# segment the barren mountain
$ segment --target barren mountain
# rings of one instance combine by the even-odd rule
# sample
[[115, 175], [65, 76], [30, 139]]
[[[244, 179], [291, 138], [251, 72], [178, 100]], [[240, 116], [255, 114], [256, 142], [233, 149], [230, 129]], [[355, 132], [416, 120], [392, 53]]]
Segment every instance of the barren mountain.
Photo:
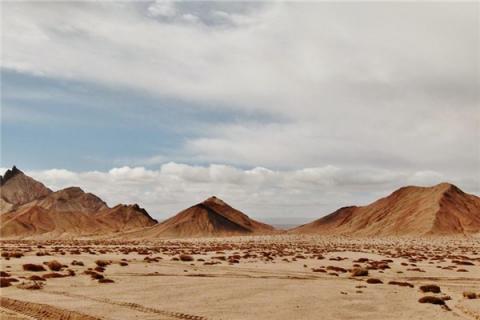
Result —
[[0, 195], [2, 212], [5, 212], [12, 208], [12, 207], [25, 204], [34, 200], [43, 198], [49, 195], [52, 191], [39, 182], [26, 175], [14, 166], [13, 168], [6, 171], [4, 176], [0, 176]]
[[[102, 236], [117, 232], [128, 231], [156, 224], [156, 220], [152, 219], [145, 210], [136, 205], [118, 205], [110, 209], [105, 202], [98, 197], [77, 187], [70, 187], [54, 192], [46, 188], [39, 182], [29, 177], [15, 167], [7, 172], [2, 180], [2, 191], [7, 190], [7, 199], [14, 199], [17, 204], [12, 204], [3, 199], [2, 207], [4, 211], [0, 218], [0, 237], [5, 238], [56, 238], [60, 237], [67, 238], [78, 236]], [[26, 199], [32, 200], [22, 204]], [[10, 172], [16, 172], [13, 176]]]
[[211, 197], [204, 201], [180, 212], [176, 215], [155, 226], [148, 228], [137, 234], [132, 235], [147, 238], [151, 238], [167, 236], [178, 237], [220, 236], [255, 234], [264, 234], [273, 233], [274, 229], [272, 226], [255, 221], [243, 213], [235, 209], [216, 197]]
[[364, 236], [431, 235], [443, 235], [474, 234], [480, 232], [480, 198], [476, 196], [465, 193], [452, 184], [444, 183], [431, 187], [420, 187], [412, 186], [401, 188], [386, 197], [366, 206], [355, 206], [342, 208], [320, 219], [293, 229], [289, 232], [301, 234], [315, 233], [328, 235], [339, 234]]

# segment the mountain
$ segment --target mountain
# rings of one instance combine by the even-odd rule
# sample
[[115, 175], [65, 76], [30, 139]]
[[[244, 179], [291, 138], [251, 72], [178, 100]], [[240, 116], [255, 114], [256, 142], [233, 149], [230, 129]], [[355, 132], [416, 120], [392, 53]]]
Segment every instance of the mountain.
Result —
[[34, 204], [47, 210], [59, 212], [72, 212], [95, 213], [108, 207], [106, 203], [98, 197], [93, 194], [84, 192], [80, 187], [69, 187], [50, 194], [44, 198], [30, 202], [30, 205]]
[[2, 213], [15, 206], [22, 205], [37, 199], [40, 199], [45, 197], [52, 193], [52, 191], [44, 185], [28, 176], [14, 166], [13, 168], [6, 171], [4, 175], [0, 177], [0, 193]]
[[290, 233], [303, 234], [315, 233], [328, 235], [383, 236], [455, 235], [462, 234], [466, 235], [480, 233], [480, 197], [465, 193], [455, 186], [448, 183], [442, 183], [432, 187], [422, 187], [410, 186], [401, 188], [384, 198], [378, 200], [366, 206], [354, 206], [342, 208], [322, 218], [290, 230]]
[[2, 213], [0, 217], [0, 234], [2, 238], [70, 238], [80, 236], [103, 236], [114, 233], [128, 231], [154, 225], [158, 222], [150, 217], [148, 213], [137, 205], [118, 205], [110, 209], [105, 202], [93, 194], [85, 192], [77, 187], [70, 187], [54, 192], [47, 188], [42, 184], [27, 176], [15, 167], [11, 170], [8, 170], [2, 178]]
[[272, 226], [255, 221], [243, 213], [233, 208], [219, 198], [214, 196], [204, 201], [182, 211], [176, 215], [152, 227], [141, 231], [140, 233], [130, 235], [136, 237], [148, 238], [165, 237], [189, 237], [212, 236], [246, 235], [261, 234], [269, 234], [276, 231]]

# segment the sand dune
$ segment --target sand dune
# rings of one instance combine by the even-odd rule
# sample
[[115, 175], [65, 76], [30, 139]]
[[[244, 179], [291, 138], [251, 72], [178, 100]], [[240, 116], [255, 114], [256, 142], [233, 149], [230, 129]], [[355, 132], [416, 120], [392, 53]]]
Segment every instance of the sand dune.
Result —
[[421, 236], [426, 235], [468, 235], [480, 232], [480, 198], [474, 195], [467, 194], [452, 184], [444, 183], [431, 187], [418, 187], [412, 186], [401, 188], [390, 195], [366, 206], [360, 207], [355, 206], [342, 208], [327, 216], [312, 222], [293, 229], [289, 232], [301, 234], [309, 233], [332, 234], [343, 234], [365, 236], [386, 236], [409, 235]]

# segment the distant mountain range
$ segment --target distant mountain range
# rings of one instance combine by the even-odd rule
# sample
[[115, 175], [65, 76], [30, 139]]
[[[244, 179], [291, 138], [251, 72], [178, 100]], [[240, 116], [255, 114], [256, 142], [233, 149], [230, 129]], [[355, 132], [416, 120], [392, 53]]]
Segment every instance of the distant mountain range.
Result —
[[471, 235], [480, 234], [480, 197], [465, 193], [452, 184], [444, 183], [431, 187], [418, 187], [412, 186], [401, 188], [390, 195], [365, 206], [354, 206], [342, 208], [320, 219], [289, 230], [278, 230], [267, 224], [256, 221], [216, 197], [212, 197], [180, 212], [171, 218], [159, 223], [137, 204], [129, 205], [120, 204], [111, 208], [100, 198], [77, 187], [70, 187], [55, 192], [13, 167], [0, 177], [0, 238], [39, 238], [43, 239], [104, 237], [152, 239], [170, 237], [192, 237], [273, 234], [284, 233], [303, 234], [367, 236], [408, 236]]
[[69, 238], [82, 236], [89, 237], [128, 231], [153, 225], [158, 222], [150, 217], [148, 213], [137, 205], [118, 205], [110, 209], [105, 202], [98, 197], [77, 187], [71, 187], [54, 192], [46, 187], [41, 183], [29, 177], [14, 166], [12, 169], [7, 171], [0, 181], [0, 213], [0, 237], [5, 238]]

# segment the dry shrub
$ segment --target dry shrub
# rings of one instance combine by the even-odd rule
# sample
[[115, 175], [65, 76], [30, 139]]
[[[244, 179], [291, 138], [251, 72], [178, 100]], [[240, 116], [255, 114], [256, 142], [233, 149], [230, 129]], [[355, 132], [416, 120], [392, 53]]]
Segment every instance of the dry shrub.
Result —
[[28, 282], [22, 282], [21, 284], [17, 285], [17, 288], [31, 290], [37, 290], [42, 289], [44, 285], [42, 282], [30, 281]]
[[86, 274], [90, 275], [92, 279], [98, 280], [100, 279], [104, 279], [104, 276], [103, 275], [98, 273], [94, 271], [85, 271], [85, 275]]
[[61, 263], [56, 260], [52, 260], [47, 263], [48, 268], [52, 271], [59, 271], [64, 267]]
[[440, 287], [437, 285], [433, 285], [434, 284], [430, 285], [424, 285], [420, 286], [420, 290], [425, 293], [428, 292], [436, 293], [440, 293], [441, 291]]
[[463, 292], [463, 297], [469, 299], [476, 299], [480, 297], [480, 295], [479, 295], [474, 292], [466, 291], [468, 292]]
[[94, 262], [98, 265], [97, 266], [101, 267], [105, 267], [109, 265], [110, 263], [111, 265], [111, 261], [107, 260], [97, 260]]
[[105, 270], [105, 268], [103, 267], [98, 266], [94, 268], [95, 271], [100, 272], [104, 272]]
[[369, 284], [384, 284], [382, 283], [384, 282], [379, 279], [375, 278], [371, 278], [366, 281]]
[[42, 265], [34, 264], [25, 264], [22, 266], [24, 271], [30, 271], [35, 272], [46, 271], [46, 270]]
[[10, 274], [4, 271], [0, 271], [0, 277], [10, 277]]
[[27, 278], [28, 280], [37, 281], [46, 281], [46, 279], [41, 276], [35, 275], [33, 275]]
[[11, 258], [19, 258], [23, 257], [23, 253], [21, 252], [2, 252], [1, 256], [8, 260]]
[[52, 273], [48, 273], [43, 275], [43, 278], [47, 279], [52, 278], [62, 278], [67, 276], [59, 273], [53, 272]]
[[364, 276], [368, 276], [368, 270], [364, 268], [354, 268], [351, 273], [351, 274], [353, 277]]
[[0, 287], [7, 287], [11, 286], [11, 283], [10, 278], [6, 278], [2, 277], [1, 279], [0, 277]]
[[71, 265], [76, 266], [84, 266], [84, 263], [81, 261], [73, 260], [71, 263]]
[[396, 285], [400, 286], [413, 288], [414, 286], [413, 284], [406, 282], [395, 281], [391, 281], [387, 283], [390, 285]]
[[419, 299], [418, 302], [423, 303], [429, 303], [437, 305], [445, 305], [445, 303], [443, 299], [433, 296], [426, 296]]
[[181, 254], [179, 257], [180, 260], [183, 261], [189, 262], [190, 261], [194, 261], [194, 258], [192, 256], [184, 254]]
[[452, 260], [452, 263], [459, 265], [463, 265], [472, 266], [475, 264], [469, 261], [456, 260]]
[[347, 270], [341, 267], [331, 266], [327, 266], [327, 268], [325, 269], [334, 271], [339, 272], [340, 272], [344, 273], [348, 271]]

